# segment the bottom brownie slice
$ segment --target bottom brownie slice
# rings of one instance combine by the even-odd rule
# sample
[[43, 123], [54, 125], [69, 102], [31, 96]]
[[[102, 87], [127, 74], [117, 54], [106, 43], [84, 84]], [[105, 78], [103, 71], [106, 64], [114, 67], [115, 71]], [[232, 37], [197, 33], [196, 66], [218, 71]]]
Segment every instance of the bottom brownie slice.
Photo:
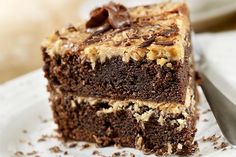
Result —
[[70, 139], [82, 141], [96, 142], [100, 146], [106, 146], [115, 144], [126, 147], [132, 147], [143, 150], [146, 152], [152, 152], [158, 155], [174, 154], [185, 155], [192, 154], [196, 148], [196, 144], [194, 141], [194, 137], [196, 130], [195, 126], [198, 115], [196, 107], [194, 90], [188, 86], [186, 97], [185, 104], [166, 103], [158, 103], [135, 100], [116, 101], [96, 98], [78, 97], [71, 95], [60, 94], [60, 92], [51, 92], [51, 98], [55, 121], [58, 125], [58, 131], [66, 141]]

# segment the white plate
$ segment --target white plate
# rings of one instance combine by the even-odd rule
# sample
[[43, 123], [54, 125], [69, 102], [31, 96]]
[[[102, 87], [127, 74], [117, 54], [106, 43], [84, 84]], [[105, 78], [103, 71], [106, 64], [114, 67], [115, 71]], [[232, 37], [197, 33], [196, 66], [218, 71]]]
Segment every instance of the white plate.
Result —
[[[36, 142], [43, 135], [54, 135], [56, 134], [54, 130], [57, 126], [52, 122], [51, 112], [48, 101], [48, 95], [45, 88], [46, 82], [40, 69], [38, 71], [31, 73], [1, 86], [0, 87], [0, 128], [0, 157], [12, 157], [16, 151], [21, 151], [28, 154], [34, 150], [42, 157], [58, 156], [63, 154], [64, 151], [68, 151], [68, 157], [79, 156], [87, 157], [92, 156], [92, 152], [95, 150], [99, 150], [102, 154], [111, 156], [115, 152], [119, 152], [126, 151], [128, 157], [130, 152], [138, 156], [145, 156], [139, 151], [134, 149], [126, 148], [120, 149], [112, 147], [101, 148], [97, 148], [93, 145], [86, 149], [80, 150], [84, 142], [78, 142], [78, 146], [75, 148], [70, 148], [55, 138], [50, 139], [44, 142]], [[201, 139], [203, 136], [207, 137], [216, 134], [217, 136], [222, 136], [220, 131], [211, 112], [205, 114], [201, 114], [208, 109], [208, 105], [206, 104], [205, 100], [201, 100], [200, 107], [200, 119], [197, 126], [198, 129], [196, 139], [199, 143], [200, 151], [193, 156], [199, 156], [200, 153], [205, 157], [218, 157], [222, 156], [229, 157], [236, 155], [236, 150], [228, 146], [226, 151], [219, 150], [215, 150], [211, 142], [202, 142]], [[59, 146], [63, 152], [57, 154], [49, 152], [49, 148], [54, 146]], [[219, 143], [226, 140], [222, 137], [220, 137]], [[48, 122], [43, 123], [41, 119], [48, 119]], [[204, 119], [210, 120], [204, 123]], [[27, 130], [27, 133], [23, 133], [23, 130]], [[28, 142], [32, 144], [30, 146]]]

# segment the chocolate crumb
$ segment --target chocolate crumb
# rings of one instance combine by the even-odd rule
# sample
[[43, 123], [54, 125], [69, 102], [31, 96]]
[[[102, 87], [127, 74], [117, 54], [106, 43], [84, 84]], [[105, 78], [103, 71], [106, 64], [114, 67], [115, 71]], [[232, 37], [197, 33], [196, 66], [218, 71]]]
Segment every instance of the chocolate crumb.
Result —
[[54, 138], [54, 136], [50, 135], [52, 136], [46, 135], [41, 135], [41, 137], [36, 141], [39, 142], [43, 142], [50, 138]]
[[204, 122], [208, 122], [210, 120], [206, 119], [203, 119]]
[[225, 142], [222, 142], [219, 146], [215, 146], [214, 149], [220, 150], [221, 148], [222, 150], [227, 148], [229, 144]]
[[46, 141], [46, 139], [41, 137], [41, 138], [38, 139], [37, 142], [42, 142]]
[[138, 46], [138, 48], [142, 48], [150, 46], [155, 40], [156, 36], [157, 35], [153, 35], [150, 37], [145, 41]]
[[[116, 152], [112, 154], [112, 157], [127, 157], [128, 155], [126, 151], [121, 151], [123, 152]], [[134, 157], [136, 156], [132, 153], [130, 153], [129, 156]]]
[[222, 136], [216, 136], [216, 134], [213, 135], [208, 137], [204, 137], [203, 135], [202, 140], [204, 142], [217, 142], [220, 138]]
[[18, 151], [13, 154], [16, 156], [23, 156], [25, 154], [21, 151]]
[[68, 155], [68, 151], [66, 151], [65, 150], [64, 155]]
[[21, 131], [25, 134], [27, 134], [29, 132], [26, 130]]
[[216, 145], [218, 145], [218, 141], [217, 141], [213, 142], [214, 147]]
[[79, 150], [82, 150], [90, 147], [90, 144], [83, 144], [81, 149]]
[[77, 143], [72, 143], [67, 147], [72, 148], [73, 148], [77, 146]]
[[42, 120], [42, 123], [47, 123], [48, 121], [49, 120], [46, 119]]
[[30, 146], [33, 146], [31, 142], [26, 143]]
[[112, 157], [120, 157], [121, 155], [121, 153], [120, 152], [116, 152], [112, 154]]
[[101, 153], [100, 152], [96, 150], [94, 150], [92, 154], [92, 155], [96, 155]]
[[50, 147], [49, 150], [51, 153], [58, 153], [62, 152], [60, 148], [57, 146], [52, 146], [54, 147]]
[[222, 142], [220, 146], [222, 148], [228, 147], [229, 144], [225, 142]]
[[96, 155], [102, 157], [107, 157], [105, 155], [101, 154], [102, 153], [97, 150], [94, 150], [92, 154], [92, 155]]
[[42, 123], [46, 123], [52, 120], [53, 119], [45, 119], [41, 116], [38, 116], [38, 117]]
[[26, 154], [29, 156], [38, 154], [37, 153], [37, 151], [33, 151]]
[[221, 136], [220, 135], [218, 136], [217, 137], [215, 133], [214, 135], [210, 136], [206, 138], [207, 137], [202, 137], [202, 141], [205, 142], [212, 142], [212, 144], [214, 147], [214, 149], [218, 150], [222, 150], [222, 151], [226, 150], [229, 144], [225, 142], [221, 142], [219, 146], [219, 141], [217, 140], [219, 140]]
[[131, 153], [130, 152], [130, 157], [135, 157], [135, 154]]
[[203, 110], [202, 114], [207, 114], [205, 113], [211, 112], [211, 109], [208, 109], [204, 111]]

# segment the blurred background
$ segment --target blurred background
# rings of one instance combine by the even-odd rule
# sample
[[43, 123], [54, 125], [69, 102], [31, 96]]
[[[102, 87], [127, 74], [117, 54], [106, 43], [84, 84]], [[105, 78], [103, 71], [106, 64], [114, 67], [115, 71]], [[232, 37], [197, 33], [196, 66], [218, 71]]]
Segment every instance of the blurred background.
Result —
[[[39, 68], [42, 66], [42, 61], [40, 49], [40, 43], [47, 35], [53, 31], [69, 24], [70, 23], [76, 23], [80, 22], [84, 19], [88, 18], [89, 12], [93, 8], [109, 1], [109, 0], [57, 0], [4, 0], [0, 0], [0, 74], [0, 84], [6, 81]], [[212, 32], [223, 32], [231, 30], [236, 30], [236, 0], [186, 0], [191, 10], [191, 17], [194, 29], [197, 33]], [[123, 0], [113, 0], [131, 6], [156, 2], [161, 0], [129, 0], [131, 1]]]

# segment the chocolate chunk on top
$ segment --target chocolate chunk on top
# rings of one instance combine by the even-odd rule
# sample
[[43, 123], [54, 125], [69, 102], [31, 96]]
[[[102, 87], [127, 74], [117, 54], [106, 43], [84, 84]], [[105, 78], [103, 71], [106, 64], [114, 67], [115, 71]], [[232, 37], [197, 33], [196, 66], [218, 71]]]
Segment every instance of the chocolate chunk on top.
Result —
[[118, 28], [122, 28], [130, 25], [129, 13], [126, 7], [120, 4], [117, 4], [113, 2], [111, 2], [107, 5], [105, 5], [102, 7], [97, 8], [93, 10], [90, 14], [90, 19], [87, 21], [86, 26], [88, 32], [94, 32], [92, 33], [99, 31], [101, 32], [109, 30], [107, 29], [110, 28], [114, 28], [114, 29]]
[[153, 35], [150, 37], [145, 41], [138, 46], [139, 48], [143, 48], [149, 46], [155, 41], [156, 35]]

